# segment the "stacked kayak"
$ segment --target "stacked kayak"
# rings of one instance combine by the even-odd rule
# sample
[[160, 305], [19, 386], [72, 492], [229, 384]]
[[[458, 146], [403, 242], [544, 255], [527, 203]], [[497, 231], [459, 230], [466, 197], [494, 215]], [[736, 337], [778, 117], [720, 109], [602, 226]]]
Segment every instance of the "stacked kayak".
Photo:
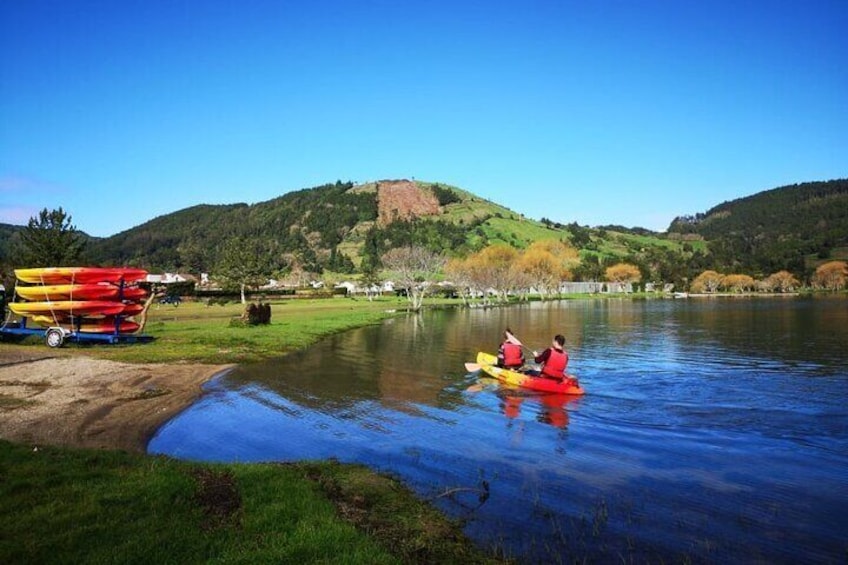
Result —
[[98, 283], [106, 282], [115, 284], [137, 282], [147, 277], [147, 271], [141, 269], [131, 268], [72, 267], [49, 267], [43, 268], [15, 269], [15, 274], [19, 281], [44, 285], [49, 285], [69, 283], [73, 284]]
[[12, 312], [43, 327], [61, 327], [74, 331], [97, 333], [132, 333], [138, 331], [140, 325], [130, 318], [144, 311], [143, 302], [149, 293], [137, 285], [146, 276], [146, 270], [126, 268], [65, 267], [61, 268], [35, 268], [14, 270], [17, 278], [16, 293], [20, 301], [12, 302], [7, 305]]
[[517, 371], [503, 368], [497, 366], [497, 356], [483, 352], [479, 352], [477, 356], [477, 363], [482, 371], [506, 384], [536, 391], [572, 395], [583, 395], [585, 392], [575, 377], [568, 375], [562, 381], [545, 377], [531, 375]]

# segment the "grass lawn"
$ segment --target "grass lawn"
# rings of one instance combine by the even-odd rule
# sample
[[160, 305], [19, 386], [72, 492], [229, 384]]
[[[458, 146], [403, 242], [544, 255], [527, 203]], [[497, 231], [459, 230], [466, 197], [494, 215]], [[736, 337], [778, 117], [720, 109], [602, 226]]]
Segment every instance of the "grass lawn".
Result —
[[[244, 312], [241, 303], [230, 303], [223, 305], [207, 305], [201, 302], [183, 301], [181, 305], [151, 305], [147, 324], [143, 333], [155, 337], [153, 341], [145, 343], [109, 345], [68, 343], [62, 350], [62, 354], [81, 354], [118, 361], [152, 363], [182, 361], [200, 362], [214, 364], [251, 362], [283, 355], [314, 343], [326, 336], [349, 329], [377, 323], [404, 310], [408, 303], [405, 298], [383, 297], [370, 301], [364, 298], [337, 297], [320, 299], [280, 299], [270, 302], [272, 314], [270, 325], [243, 327], [231, 324]], [[30, 337], [24, 342], [33, 347], [44, 347], [42, 338]], [[439, 300], [442, 305], [459, 301]], [[434, 300], [428, 299], [425, 304], [436, 304]]]
[[4, 563], [191, 563], [203, 562], [242, 563], [483, 563], [496, 561], [477, 551], [461, 533], [459, 527], [391, 478], [378, 475], [360, 466], [323, 462], [215, 465], [187, 463], [171, 459], [120, 452], [21, 446], [0, 440], [0, 559]]

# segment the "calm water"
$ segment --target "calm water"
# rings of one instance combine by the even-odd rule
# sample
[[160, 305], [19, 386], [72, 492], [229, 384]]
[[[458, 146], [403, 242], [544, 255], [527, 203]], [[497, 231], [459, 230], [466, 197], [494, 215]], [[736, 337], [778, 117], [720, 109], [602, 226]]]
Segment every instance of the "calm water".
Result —
[[[414, 490], [450, 514], [466, 520], [466, 532], [483, 546], [498, 546], [527, 562], [591, 561], [796, 562], [846, 562], [848, 546], [848, 300], [835, 298], [634, 300], [578, 300], [495, 309], [431, 312], [341, 334], [297, 355], [257, 365], [239, 367], [209, 384], [205, 397], [161, 429], [148, 446], [150, 452], [206, 461], [280, 461], [335, 457], [399, 476]], [[579, 376], [588, 394], [580, 398], [520, 394], [466, 373], [462, 365], [480, 350], [495, 351], [502, 328], [509, 325], [528, 346], [544, 348], [554, 333], [564, 333], [571, 356], [569, 371]]]

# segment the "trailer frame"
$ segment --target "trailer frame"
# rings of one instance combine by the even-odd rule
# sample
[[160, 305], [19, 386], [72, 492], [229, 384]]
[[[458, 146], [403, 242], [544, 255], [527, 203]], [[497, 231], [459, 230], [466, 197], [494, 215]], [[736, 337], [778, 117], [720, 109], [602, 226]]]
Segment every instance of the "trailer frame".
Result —
[[85, 332], [60, 326], [41, 327], [35, 328], [26, 326], [27, 317], [23, 317], [19, 322], [5, 322], [0, 328], [0, 336], [16, 336], [20, 337], [33, 336], [40, 336], [44, 338], [47, 346], [53, 348], [61, 347], [67, 342], [85, 343], [90, 342], [98, 342], [111, 344], [126, 343], [141, 343], [153, 341], [155, 337], [147, 335], [123, 334], [117, 331], [105, 333]]

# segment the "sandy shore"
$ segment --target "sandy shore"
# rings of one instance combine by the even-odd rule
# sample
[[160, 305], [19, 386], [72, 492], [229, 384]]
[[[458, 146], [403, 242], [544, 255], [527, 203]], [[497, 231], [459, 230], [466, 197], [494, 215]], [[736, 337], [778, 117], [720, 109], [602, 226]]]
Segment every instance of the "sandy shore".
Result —
[[148, 441], [158, 427], [188, 406], [201, 394], [201, 385], [219, 372], [227, 369], [229, 365], [183, 364], [129, 364], [78, 356], [51, 357], [50, 353], [32, 352], [0, 348], [0, 438], [32, 445], [57, 445], [79, 447], [123, 449], [129, 451], [144, 452]]

